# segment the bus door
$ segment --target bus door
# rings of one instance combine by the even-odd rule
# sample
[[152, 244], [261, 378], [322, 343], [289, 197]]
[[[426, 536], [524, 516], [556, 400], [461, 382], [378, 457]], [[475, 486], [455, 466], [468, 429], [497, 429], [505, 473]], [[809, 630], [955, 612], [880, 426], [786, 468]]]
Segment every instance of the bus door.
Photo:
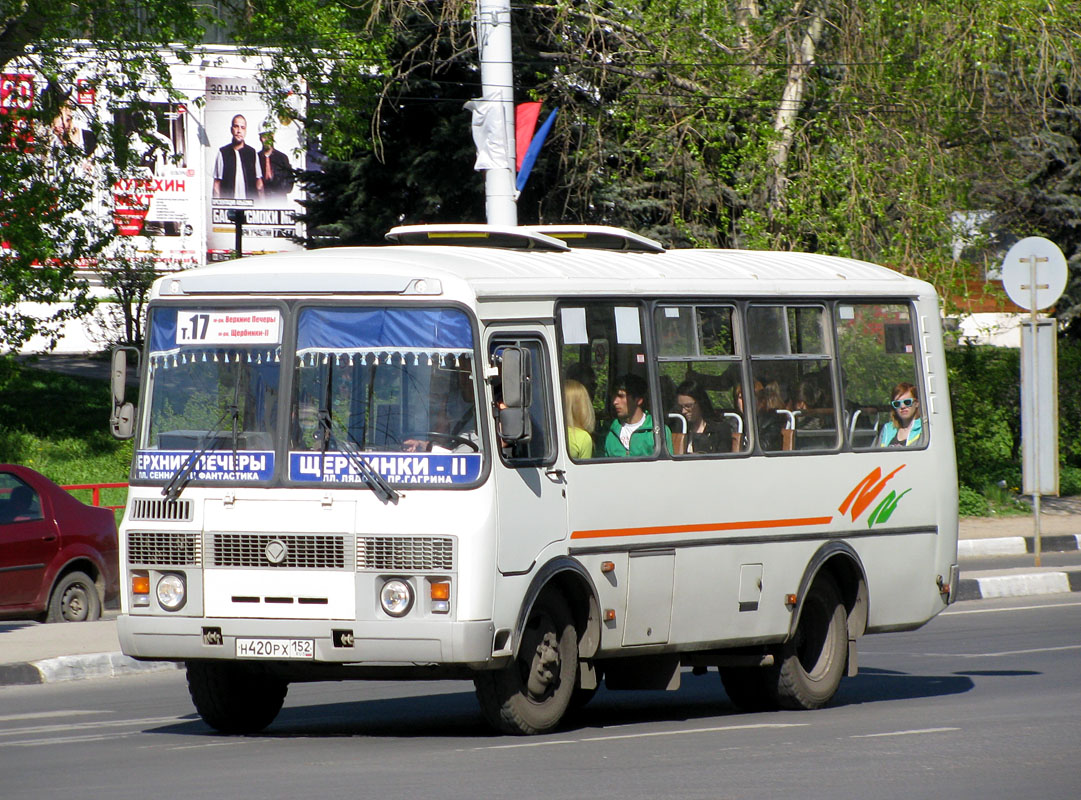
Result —
[[[531, 402], [529, 406], [530, 434], [528, 440], [512, 444], [503, 443], [496, 437], [497, 456], [494, 468], [499, 537], [497, 565], [502, 574], [529, 572], [543, 547], [566, 538], [567, 520], [563, 455], [559, 451], [555, 434], [550, 349], [542, 328], [517, 328], [512, 332], [494, 332], [488, 340], [488, 353], [497, 357], [502, 347], [516, 345], [528, 352], [531, 372]], [[501, 394], [498, 384], [493, 387], [493, 404], [499, 404]]]

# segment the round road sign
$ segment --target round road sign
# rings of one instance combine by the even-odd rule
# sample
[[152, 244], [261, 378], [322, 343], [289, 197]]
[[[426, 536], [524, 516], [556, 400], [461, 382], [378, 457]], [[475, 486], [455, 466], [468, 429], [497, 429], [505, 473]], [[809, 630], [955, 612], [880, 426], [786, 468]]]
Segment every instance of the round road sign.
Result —
[[1005, 257], [1002, 268], [1003, 287], [1010, 299], [1020, 307], [1030, 310], [1044, 309], [1054, 304], [1062, 294], [1066, 286], [1068, 274], [1066, 258], [1058, 246], [1049, 240], [1041, 237], [1026, 237], [1012, 246]]

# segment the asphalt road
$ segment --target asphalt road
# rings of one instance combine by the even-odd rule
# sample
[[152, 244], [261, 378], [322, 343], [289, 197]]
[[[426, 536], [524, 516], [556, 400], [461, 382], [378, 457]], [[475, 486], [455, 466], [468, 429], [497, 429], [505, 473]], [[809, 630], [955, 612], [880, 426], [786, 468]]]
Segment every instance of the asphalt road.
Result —
[[728, 701], [715, 673], [695, 678], [686, 672], [680, 692], [601, 692], [576, 721], [547, 737], [515, 738], [495, 736], [481, 723], [469, 683], [361, 683], [293, 685], [280, 718], [260, 737], [215, 736], [192, 712], [182, 672], [0, 689], [0, 795], [6, 800], [90, 797], [121, 800], [156, 796], [226, 798], [338, 797], [531, 798], [951, 798], [1025, 798], [1076, 800], [1081, 791], [1081, 598], [1066, 595], [1053, 599], [988, 600], [958, 604], [921, 631], [868, 637], [861, 645], [861, 675], [845, 681], [833, 707], [814, 712], [738, 713]]

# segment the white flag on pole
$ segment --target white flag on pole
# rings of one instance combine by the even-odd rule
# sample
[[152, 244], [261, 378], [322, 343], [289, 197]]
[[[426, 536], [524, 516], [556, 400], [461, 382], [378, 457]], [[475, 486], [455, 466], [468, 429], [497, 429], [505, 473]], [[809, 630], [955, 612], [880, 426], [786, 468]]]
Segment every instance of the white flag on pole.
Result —
[[498, 101], [498, 96], [493, 94], [480, 99], [470, 100], [464, 104], [464, 108], [472, 113], [472, 133], [477, 151], [477, 158], [473, 168], [478, 171], [493, 169], [511, 169], [510, 148], [507, 141], [507, 126], [504, 117], [504, 103]]

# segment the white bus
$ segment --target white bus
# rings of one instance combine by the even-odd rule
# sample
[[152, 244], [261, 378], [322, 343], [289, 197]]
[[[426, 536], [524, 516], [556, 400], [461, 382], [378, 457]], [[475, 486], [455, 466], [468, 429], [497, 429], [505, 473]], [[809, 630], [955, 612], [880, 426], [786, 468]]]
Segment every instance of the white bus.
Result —
[[114, 434], [135, 437], [129, 496], [121, 531], [122, 612], [117, 625], [123, 651], [136, 659], [185, 661], [191, 696], [202, 719], [222, 732], [255, 732], [274, 721], [291, 681], [472, 678], [485, 719], [501, 731], [524, 734], [549, 731], [598, 689], [677, 688], [684, 669], [717, 667], [729, 698], [740, 708], [819, 708], [857, 668], [857, 642], [863, 634], [919, 628], [948, 605], [957, 582], [957, 482], [938, 302], [931, 285], [866, 262], [786, 252], [673, 250], [617, 228], [499, 228], [463, 225], [394, 228], [387, 246], [331, 249], [239, 260], [166, 276], [153, 286], [138, 413], [123, 397], [126, 353], [114, 354]]

